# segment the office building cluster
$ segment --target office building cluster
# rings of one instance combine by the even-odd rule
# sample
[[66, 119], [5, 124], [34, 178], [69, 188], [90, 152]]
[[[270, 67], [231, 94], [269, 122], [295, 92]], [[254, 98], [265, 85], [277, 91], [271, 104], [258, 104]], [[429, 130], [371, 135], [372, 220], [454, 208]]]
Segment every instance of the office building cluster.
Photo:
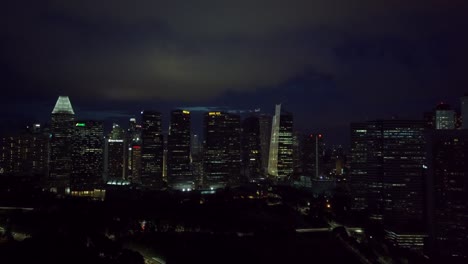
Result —
[[387, 239], [397, 247], [425, 250], [438, 257], [452, 256], [457, 257], [466, 257], [466, 248], [468, 248], [468, 231], [466, 227], [468, 219], [468, 97], [462, 97], [461, 102], [461, 114], [444, 103], [437, 105], [433, 111], [425, 113], [423, 120], [401, 120], [397, 119], [369, 121], [350, 124], [351, 135], [350, 158], [349, 162], [352, 198], [352, 209], [363, 214], [369, 220], [383, 225]]
[[[163, 127], [163, 118], [160, 112], [149, 110], [142, 110], [140, 118], [131, 118], [125, 130], [121, 125], [114, 123], [110, 132], [106, 134], [104, 122], [99, 120], [85, 120], [78, 118], [68, 97], [60, 95], [51, 114], [50, 125], [35, 124], [19, 135], [3, 137], [0, 166], [2, 174], [39, 176], [44, 189], [58, 194], [97, 197], [103, 197], [108, 186], [125, 186], [150, 190], [160, 190], [168, 188], [185, 191], [197, 189], [216, 189], [248, 182], [266, 180], [287, 182], [304, 171], [318, 177], [319, 152], [323, 151], [322, 145], [317, 149], [311, 146], [307, 158], [303, 158], [302, 141], [306, 138], [293, 130], [293, 115], [277, 105], [273, 116], [256, 111], [245, 117], [235, 113], [219, 111], [210, 111], [203, 114], [203, 135], [193, 133], [192, 115], [190, 111], [182, 109], [173, 110], [170, 114], [169, 127], [167, 131]], [[323, 136], [317, 134], [317, 140]], [[306, 146], [314, 144], [306, 142]]]

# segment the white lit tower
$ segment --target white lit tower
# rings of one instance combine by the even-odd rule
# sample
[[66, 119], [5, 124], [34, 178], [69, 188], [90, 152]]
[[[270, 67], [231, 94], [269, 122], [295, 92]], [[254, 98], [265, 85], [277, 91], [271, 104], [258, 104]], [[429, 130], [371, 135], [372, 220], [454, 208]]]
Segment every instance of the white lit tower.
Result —
[[69, 185], [72, 161], [71, 163], [71, 143], [74, 125], [73, 122], [75, 118], [75, 114], [68, 96], [59, 96], [51, 115], [51, 130], [49, 146], [50, 146], [49, 167], [48, 189], [54, 192], [63, 193], [69, 191]]

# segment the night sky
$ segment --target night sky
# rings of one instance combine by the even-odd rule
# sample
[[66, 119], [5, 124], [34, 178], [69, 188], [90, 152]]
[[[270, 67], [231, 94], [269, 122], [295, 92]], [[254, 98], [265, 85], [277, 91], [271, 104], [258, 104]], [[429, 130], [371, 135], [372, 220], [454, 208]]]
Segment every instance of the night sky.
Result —
[[349, 122], [396, 116], [403, 118], [421, 118], [423, 113], [443, 101], [459, 107], [459, 97], [468, 92], [468, 1], [459, 0], [360, 0], [334, 0], [320, 1], [308, 0], [166, 1], [144, 0], [139, 1], [109, 0], [11, 0], [2, 2], [0, 9], [0, 112], [1, 130], [5, 131], [30, 121], [47, 121], [58, 95], [69, 95], [78, 117], [124, 122], [144, 108], [160, 110], [167, 121], [170, 109], [189, 106], [191, 110], [215, 108], [246, 111], [257, 108], [273, 114], [275, 103], [282, 102], [284, 107], [295, 114], [296, 128], [301, 131], [320, 131], [328, 135], [329, 143], [347, 143]]

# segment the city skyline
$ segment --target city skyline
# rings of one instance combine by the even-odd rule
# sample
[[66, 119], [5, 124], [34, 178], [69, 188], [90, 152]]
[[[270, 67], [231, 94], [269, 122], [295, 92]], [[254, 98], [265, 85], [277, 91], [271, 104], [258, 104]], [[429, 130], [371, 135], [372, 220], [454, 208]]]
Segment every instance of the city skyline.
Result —
[[265, 1], [227, 3], [206, 0], [196, 6], [142, 0], [130, 5], [123, 1], [92, 3], [86, 1], [67, 5], [50, 0], [41, 3], [25, 0], [21, 4], [9, 1], [2, 10], [1, 17], [7, 26], [1, 28], [0, 79], [4, 88], [0, 100], [0, 122], [12, 124], [31, 119], [45, 120], [49, 111], [48, 107], [57, 95], [69, 95], [86, 118], [101, 117], [112, 119], [133, 114], [145, 109], [156, 109], [166, 114], [172, 109], [201, 106], [240, 109], [260, 108], [272, 112], [271, 105], [282, 102], [292, 113], [297, 113], [296, 124], [301, 130], [322, 131], [339, 144], [341, 133], [346, 133], [347, 122], [367, 119], [386, 118], [396, 115], [406, 118], [419, 118], [419, 109], [428, 108], [443, 100], [455, 106], [459, 96], [465, 93], [468, 82], [466, 70], [468, 36], [459, 33], [468, 23], [465, 16], [468, 6], [465, 1], [419, 1], [405, 2], [367, 1], [353, 2], [338, 0], [332, 2], [296, 0], [288, 3]]
[[[191, 112], [192, 120], [192, 130], [194, 134], [203, 135], [203, 116], [206, 112], [215, 111], [222, 111], [232, 113], [239, 114], [244, 118], [254, 114], [260, 114], [274, 115], [274, 105], [281, 102], [275, 102], [262, 108], [258, 108], [255, 104], [243, 107], [214, 106], [185, 106], [176, 104], [172, 105], [167, 103], [157, 105], [150, 103], [145, 103], [141, 102], [123, 106], [133, 109], [132, 111], [118, 109], [119, 103], [116, 103], [113, 110], [100, 110], [101, 104], [98, 102], [81, 101], [70, 96], [77, 118], [83, 119], [104, 121], [105, 132], [110, 132], [114, 123], [118, 124], [126, 129], [129, 119], [141, 119], [140, 114], [145, 109], [153, 109], [161, 113], [162, 119], [162, 133], [167, 136], [170, 124], [170, 113], [175, 110], [179, 109], [183, 109]], [[292, 111], [291, 109], [301, 110], [295, 105], [282, 104], [285, 108], [295, 116], [294, 130], [306, 134], [312, 132], [316, 132], [321, 133], [327, 136], [327, 144], [349, 146], [350, 140], [348, 131], [350, 123], [365, 120], [367, 121], [385, 119], [401, 119], [422, 120], [426, 118], [425, 114], [435, 110], [442, 103], [449, 107], [459, 115], [462, 113], [462, 101], [466, 93], [452, 95], [452, 100], [436, 100], [431, 104], [423, 105], [422, 108], [418, 108], [413, 111], [400, 114], [387, 114], [381, 115], [374, 113], [369, 113], [362, 118], [343, 120], [343, 124], [337, 127], [321, 127], [316, 123], [310, 121], [306, 114], [313, 114], [313, 112], [303, 111]], [[50, 102], [49, 106], [42, 103], [38, 111], [31, 111], [31, 113], [23, 113], [19, 119], [15, 115], [20, 112], [8, 111], [8, 115], [0, 115], [0, 119], [5, 117], [9, 126], [3, 126], [0, 132], [3, 136], [11, 134], [15, 134], [19, 131], [34, 123], [46, 124], [50, 125], [50, 114], [58, 96], [46, 100]]]

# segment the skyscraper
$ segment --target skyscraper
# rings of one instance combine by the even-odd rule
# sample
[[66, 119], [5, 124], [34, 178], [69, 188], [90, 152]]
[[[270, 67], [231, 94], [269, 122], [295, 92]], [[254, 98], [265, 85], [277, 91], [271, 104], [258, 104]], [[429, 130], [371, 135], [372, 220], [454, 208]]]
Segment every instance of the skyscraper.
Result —
[[18, 135], [15, 135], [3, 137], [0, 143], [0, 174], [11, 174], [23, 176], [44, 176], [47, 171], [48, 151], [48, 135], [45, 134], [40, 124], [33, 124], [32, 126], [28, 126], [27, 130]]
[[191, 137], [191, 168], [194, 179], [198, 187], [202, 182], [203, 178], [203, 150], [199, 135], [195, 134], [194, 133]]
[[303, 172], [305, 176], [309, 176], [317, 179], [321, 177], [324, 171], [323, 166], [324, 151], [323, 134], [311, 134], [307, 135], [304, 139], [304, 144], [302, 149], [303, 151]]
[[140, 144], [134, 143], [130, 148], [130, 157], [129, 155], [131, 165], [130, 168], [131, 172], [130, 181], [134, 183], [141, 183], [142, 163], [142, 148]]
[[71, 188], [72, 194], [76, 194], [81, 195], [81, 192], [89, 192], [101, 186], [103, 182], [104, 162], [104, 127], [102, 121], [95, 121], [87, 120], [85, 121], [79, 121], [75, 122], [72, 144], [72, 161]]
[[268, 171], [271, 176], [281, 179], [293, 175], [293, 115], [281, 109], [281, 103], [275, 107], [275, 116], [273, 117], [271, 137]]
[[450, 108], [450, 105], [442, 103], [438, 105], [437, 106], [435, 112], [435, 123], [436, 129], [455, 129], [456, 121], [456, 115], [455, 111]]
[[259, 116], [260, 136], [260, 143], [262, 166], [262, 174], [263, 176], [268, 175], [268, 168], [269, 158], [270, 148], [272, 129], [272, 117], [269, 115], [263, 114]]
[[262, 176], [262, 165], [261, 148], [260, 125], [260, 119], [256, 116], [251, 116], [242, 121], [242, 159], [243, 163], [242, 165], [244, 173], [243, 174], [249, 179], [253, 179], [258, 178]]
[[67, 96], [60, 96], [57, 101], [55, 106], [52, 112], [51, 119], [50, 154], [49, 167], [49, 175], [48, 186], [52, 191], [57, 192], [64, 193], [69, 186], [71, 167], [71, 140], [74, 127], [74, 123], [73, 123], [75, 114], [69, 99]]
[[106, 157], [107, 173], [108, 179], [125, 179], [127, 170], [126, 168], [128, 159], [127, 156], [127, 151], [126, 136], [124, 131], [119, 125], [114, 123], [113, 128], [111, 132], [106, 140]]
[[219, 188], [236, 182], [240, 174], [241, 155], [240, 154], [240, 116], [222, 112], [209, 112], [205, 114], [204, 121], [205, 144], [204, 149], [204, 166], [205, 180], [204, 185], [207, 187]]
[[168, 177], [168, 185], [176, 189], [194, 189], [194, 183], [191, 170], [191, 160], [190, 156], [191, 146], [191, 119], [190, 112], [185, 110], [176, 110], [171, 112], [171, 119], [168, 138], [168, 153], [167, 157]]
[[351, 129], [352, 135], [351, 166], [351, 174], [353, 186], [354, 200], [356, 209], [364, 208], [368, 210], [369, 218], [383, 221], [389, 239], [398, 246], [405, 247], [422, 247], [422, 242], [425, 230], [420, 224], [423, 220], [424, 206], [424, 172], [423, 167], [425, 159], [425, 122], [409, 120], [381, 120], [372, 121], [362, 124], [352, 124]]
[[428, 200], [428, 213], [430, 242], [429, 253], [438, 260], [442, 259], [451, 262], [447, 257], [454, 257], [466, 261], [468, 258], [468, 231], [467, 227], [468, 219], [468, 131], [464, 130], [439, 130], [429, 134], [428, 145], [427, 171], [429, 180], [427, 196]]
[[163, 170], [164, 140], [162, 133], [161, 116], [160, 112], [148, 111], [142, 111], [142, 137], [141, 160], [141, 183], [143, 187], [151, 189], [158, 189], [162, 187], [163, 181]]
[[[135, 118], [131, 118], [129, 121], [129, 127], [127, 133], [127, 137], [126, 137], [128, 148], [127, 157], [127, 165], [126, 172], [127, 178], [136, 183], [140, 182], [141, 170], [141, 133], [142, 127], [137, 122]], [[136, 156], [133, 152], [134, 148], [138, 152]], [[136, 165], [133, 161], [139, 162]]]
[[229, 184], [238, 184], [240, 180], [241, 168], [242, 161], [241, 156], [241, 119], [239, 115], [235, 114], [226, 114], [226, 131], [225, 135], [227, 140], [226, 144], [227, 144], [228, 165], [229, 171]]
[[302, 159], [303, 159], [302, 150], [304, 143], [304, 137], [301, 132], [295, 131], [293, 133], [293, 173], [295, 176], [299, 176], [303, 174], [303, 170]]
[[367, 135], [368, 127], [367, 123], [352, 123], [350, 127], [351, 131], [350, 162], [350, 172], [351, 182], [352, 200], [351, 207], [354, 211], [363, 212], [367, 210], [368, 206], [368, 182], [372, 179], [368, 179], [367, 171], [368, 164], [367, 160], [368, 154], [368, 137]]
[[466, 95], [461, 98], [461, 107], [462, 125], [462, 129], [468, 129], [468, 94], [464, 94]]

